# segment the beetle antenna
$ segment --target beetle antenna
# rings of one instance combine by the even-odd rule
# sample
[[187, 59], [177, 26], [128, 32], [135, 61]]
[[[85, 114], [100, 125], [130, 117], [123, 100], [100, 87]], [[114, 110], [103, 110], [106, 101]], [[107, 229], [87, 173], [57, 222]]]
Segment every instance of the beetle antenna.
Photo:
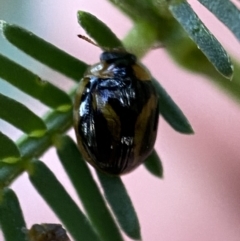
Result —
[[98, 47], [101, 47], [95, 43], [89, 38], [83, 35], [79, 35], [81, 34], [77, 35], [78, 37], [94, 45]]
[[78, 36], [78, 37], [92, 44], [93, 45], [102, 49], [105, 51], [109, 51], [109, 48], [105, 47], [103, 47], [95, 43], [94, 41], [87, 37], [83, 35], [80, 34], [76, 36]]

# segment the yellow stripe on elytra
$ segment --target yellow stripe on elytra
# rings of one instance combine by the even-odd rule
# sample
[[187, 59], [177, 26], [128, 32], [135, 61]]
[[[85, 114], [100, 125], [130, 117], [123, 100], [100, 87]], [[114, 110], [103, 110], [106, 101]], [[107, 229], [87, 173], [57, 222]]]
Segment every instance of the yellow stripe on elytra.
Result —
[[[146, 130], [148, 123], [148, 121], [152, 121], [150, 119], [150, 117], [155, 110], [156, 106], [157, 98], [155, 95], [152, 95], [144, 106], [142, 110], [137, 119], [137, 121], [135, 127], [135, 134], [134, 141], [135, 145], [134, 154], [134, 161], [133, 165], [134, 165], [142, 158], [138, 155], [140, 155], [140, 150], [145, 141], [144, 138], [145, 132], [146, 134]], [[150, 136], [153, 133], [149, 133]]]
[[109, 132], [110, 131], [113, 138], [113, 139], [117, 141], [120, 140], [121, 124], [120, 120], [118, 116], [111, 106], [110, 104], [105, 104], [103, 108], [102, 107], [101, 112], [106, 120], [107, 122]]
[[149, 72], [148, 73], [147, 69], [143, 67], [143, 66], [138, 63], [133, 65], [132, 66], [132, 67], [134, 71], [134, 73], [137, 78], [138, 79], [142, 81], [151, 81], [151, 76]]

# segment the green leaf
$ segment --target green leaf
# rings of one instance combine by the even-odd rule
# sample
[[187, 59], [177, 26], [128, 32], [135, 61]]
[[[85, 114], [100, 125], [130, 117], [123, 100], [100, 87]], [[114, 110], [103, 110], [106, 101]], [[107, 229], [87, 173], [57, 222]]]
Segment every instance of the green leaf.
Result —
[[30, 32], [18, 26], [9, 24], [4, 21], [0, 21], [0, 29], [7, 40], [21, 50], [27, 54], [31, 56], [42, 63], [59, 72], [75, 80], [75, 81], [79, 81], [84, 73], [87, 67], [87, 65], [79, 60], [68, 54], [51, 44], [42, 39]]
[[33, 97], [39, 100], [44, 104], [54, 109], [62, 110], [64, 106], [64, 111], [71, 109], [72, 104], [71, 100], [67, 94], [50, 83], [42, 79], [28, 70], [14, 62], [10, 60], [4, 56], [0, 55], [0, 77], [4, 79], [17, 88], [28, 94]]
[[100, 236], [104, 241], [112, 241], [114, 236], [114, 241], [120, 240], [119, 241], [123, 240], [119, 231], [109, 211], [99, 190], [94, 180], [86, 163], [83, 159], [76, 145], [70, 137], [66, 136], [60, 139], [56, 140], [57, 152], [60, 159], [78, 194], [90, 220], [93, 225], [94, 225]]
[[26, 159], [30, 159], [34, 157], [38, 157], [42, 155], [52, 144], [53, 139], [56, 134], [57, 133], [61, 133], [66, 132], [71, 126], [72, 128], [72, 117], [73, 119], [72, 111], [70, 111], [62, 113], [57, 111], [53, 111], [48, 114], [45, 119], [45, 122], [48, 128], [48, 130], [45, 135], [39, 138], [34, 138], [27, 136], [22, 136], [17, 142], [18, 145], [22, 156]]
[[210, 11], [223, 23], [229, 28], [239, 41], [240, 41], [240, 12], [239, 10], [231, 1], [227, 0], [213, 0], [215, 1], [209, 0], [197, 0], [203, 5]]
[[[152, 48], [153, 44], [157, 41], [158, 33], [157, 33], [155, 28], [150, 24], [146, 22], [137, 21], [134, 26], [123, 40], [124, 44], [129, 51], [130, 52], [134, 54], [139, 58], [143, 57], [148, 51], [148, 50]], [[143, 36], [145, 37], [143, 39], [142, 35]]]
[[144, 165], [149, 172], [154, 175], [160, 178], [164, 177], [163, 176], [163, 167], [160, 159], [157, 152], [154, 149], [153, 151], [149, 157], [145, 160]]
[[68, 129], [72, 127], [72, 120], [73, 118], [72, 111], [69, 111], [64, 113], [56, 111], [52, 111], [47, 114], [45, 118], [45, 122], [48, 128], [48, 130], [44, 136], [38, 138], [34, 138], [29, 136], [23, 135], [18, 141], [17, 139], [17, 144], [20, 150], [21, 155], [23, 160], [35, 158], [40, 156], [48, 149], [52, 146], [52, 143], [55, 135], [57, 134], [66, 132]]
[[56, 178], [53, 173], [49, 170], [45, 164], [39, 161], [33, 161], [28, 168], [29, 176], [31, 182], [36, 189], [60, 219], [69, 232], [75, 240], [93, 241], [100, 241], [95, 232], [92, 228], [89, 222], [76, 204], [69, 195], [61, 184]]
[[43, 135], [46, 131], [46, 126], [42, 119], [40, 118], [26, 107], [22, 104], [16, 101], [1, 94], [0, 95], [0, 118], [5, 120], [24, 132], [33, 137], [38, 137]]
[[62, 113], [57, 111], [53, 111], [48, 113], [45, 119], [48, 129], [47, 133], [43, 136], [38, 138], [34, 138], [26, 135], [22, 136], [17, 142], [23, 161], [20, 161], [15, 164], [7, 165], [3, 165], [0, 161], [0, 186], [8, 185], [24, 170], [25, 166], [24, 162], [35, 157], [41, 156], [52, 144], [55, 135], [60, 133], [66, 132], [72, 125], [72, 118], [73, 116], [71, 111], [65, 112], [67, 113]]
[[159, 96], [159, 111], [160, 113], [169, 124], [177, 131], [181, 133], [188, 134], [193, 134], [193, 130], [189, 122], [183, 113], [173, 100], [171, 98], [165, 90], [156, 79], [153, 79], [153, 83]]
[[123, 183], [119, 177], [114, 177], [108, 176], [97, 171], [97, 174], [103, 188], [106, 199], [107, 199], [110, 206], [117, 219], [119, 224], [124, 232], [130, 237], [134, 239], [141, 239], [140, 228], [139, 222], [135, 211], [129, 196], [125, 188]]
[[[135, 23], [139, 21], [157, 20], [156, 19], [156, 15], [155, 11], [154, 6], [153, 4], [160, 5], [161, 3], [161, 7], [164, 5], [166, 5], [166, 0], [151, 1], [145, 0], [123, 0], [119, 1], [113, 0], [109, 0], [111, 3], [115, 5], [125, 13], [131, 17]], [[166, 12], [165, 9], [162, 11]], [[163, 1], [163, 5], [162, 3]]]
[[5, 240], [6, 241], [26, 241], [26, 227], [24, 219], [20, 205], [18, 201], [18, 199], [15, 193], [10, 189], [4, 188], [6, 189], [0, 190], [0, 221], [1, 229], [2, 229]]
[[14, 163], [18, 161], [20, 158], [20, 153], [18, 148], [14, 142], [9, 138], [1, 132], [0, 133], [0, 162], [10, 163]]
[[123, 47], [121, 42], [111, 30], [107, 27], [105, 23], [104, 23], [93, 15], [87, 12], [82, 11], [78, 11], [78, 21], [79, 23], [84, 29], [88, 35], [96, 41], [100, 48], [110, 48], [110, 49], [114, 48]]
[[10, 184], [15, 178], [21, 174], [24, 169], [22, 162], [13, 163], [13, 164], [6, 163], [0, 162], [0, 188], [4, 187], [5, 186], [10, 185]]
[[175, 18], [182, 26], [188, 34], [190, 38], [194, 41], [200, 50], [205, 54], [208, 59], [221, 74], [227, 78], [231, 79], [233, 74], [233, 66], [230, 59], [228, 55], [224, 49], [218, 41], [210, 32], [198, 17], [189, 4], [185, 1], [179, 1], [175, 0], [174, 3], [169, 4], [169, 8]]

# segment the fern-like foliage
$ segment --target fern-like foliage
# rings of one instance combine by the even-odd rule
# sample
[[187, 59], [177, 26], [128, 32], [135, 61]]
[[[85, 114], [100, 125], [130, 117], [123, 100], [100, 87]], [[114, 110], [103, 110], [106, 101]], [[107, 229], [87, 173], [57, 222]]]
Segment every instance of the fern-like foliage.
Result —
[[[0, 78], [49, 107], [50, 111], [41, 118], [17, 100], [0, 93], [0, 118], [26, 133], [16, 143], [0, 129], [0, 224], [6, 241], [16, 240], [20, 241], [27, 240], [40, 241], [36, 236], [28, 236], [25, 222], [16, 194], [8, 187], [21, 173], [28, 172], [29, 180], [55, 213], [74, 240], [97, 241], [123, 240], [119, 227], [132, 239], [141, 239], [139, 222], [131, 201], [122, 182], [119, 177], [110, 177], [100, 173], [96, 173], [105, 192], [105, 199], [101, 194], [88, 168], [87, 164], [83, 161], [75, 143], [69, 136], [65, 136], [65, 132], [72, 127], [72, 102], [76, 86], [71, 92], [67, 93], [12, 60], [0, 54]], [[88, 12], [78, 11], [78, 22], [90, 37], [100, 46], [104, 48], [124, 47], [140, 58], [157, 43], [162, 43], [170, 54], [182, 67], [205, 75], [224, 88], [236, 99], [240, 101], [240, 66], [236, 61], [232, 63], [228, 54], [195, 13], [187, 1], [181, 0], [162, 1], [150, 0], [122, 0], [120, 6], [115, 0], [111, 1], [132, 19], [134, 24], [133, 28], [121, 42], [103, 22]], [[12, 25], [1, 19], [0, 28], [4, 38], [25, 53], [54, 70], [61, 73], [77, 83], [83, 75], [88, 65], [19, 26]], [[159, 95], [161, 103], [160, 113], [171, 126], [180, 133], [189, 134], [193, 133], [192, 127], [180, 109], [156, 79], [153, 77], [154, 84]], [[52, 146], [56, 148], [60, 160], [70, 178], [85, 209], [86, 215], [80, 209], [54, 175], [40, 159], [43, 153]], [[227, 0], [210, 1], [210, 0], [200, 2], [214, 14], [229, 28], [238, 39], [240, 31], [239, 20], [240, 13], [236, 6]], [[144, 164], [149, 172], [158, 177], [162, 177], [163, 169], [158, 154], [154, 151]], [[229, 83], [225, 78], [233, 79], [233, 83]], [[233, 65], [236, 73], [233, 78]]]

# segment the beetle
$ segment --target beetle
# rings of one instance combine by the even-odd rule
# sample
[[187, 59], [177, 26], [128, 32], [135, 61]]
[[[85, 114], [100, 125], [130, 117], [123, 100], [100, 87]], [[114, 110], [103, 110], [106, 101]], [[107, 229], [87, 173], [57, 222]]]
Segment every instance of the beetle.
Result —
[[119, 175], [128, 173], [140, 165], [151, 154], [156, 138], [159, 114], [158, 113], [159, 106], [158, 96], [152, 83], [151, 76], [149, 72], [138, 62], [136, 56], [124, 50], [115, 49], [104, 51], [100, 56], [100, 62], [89, 67], [84, 76], [81, 80], [77, 89], [74, 106], [74, 126], [79, 149], [84, 159], [97, 169], [111, 175]]

